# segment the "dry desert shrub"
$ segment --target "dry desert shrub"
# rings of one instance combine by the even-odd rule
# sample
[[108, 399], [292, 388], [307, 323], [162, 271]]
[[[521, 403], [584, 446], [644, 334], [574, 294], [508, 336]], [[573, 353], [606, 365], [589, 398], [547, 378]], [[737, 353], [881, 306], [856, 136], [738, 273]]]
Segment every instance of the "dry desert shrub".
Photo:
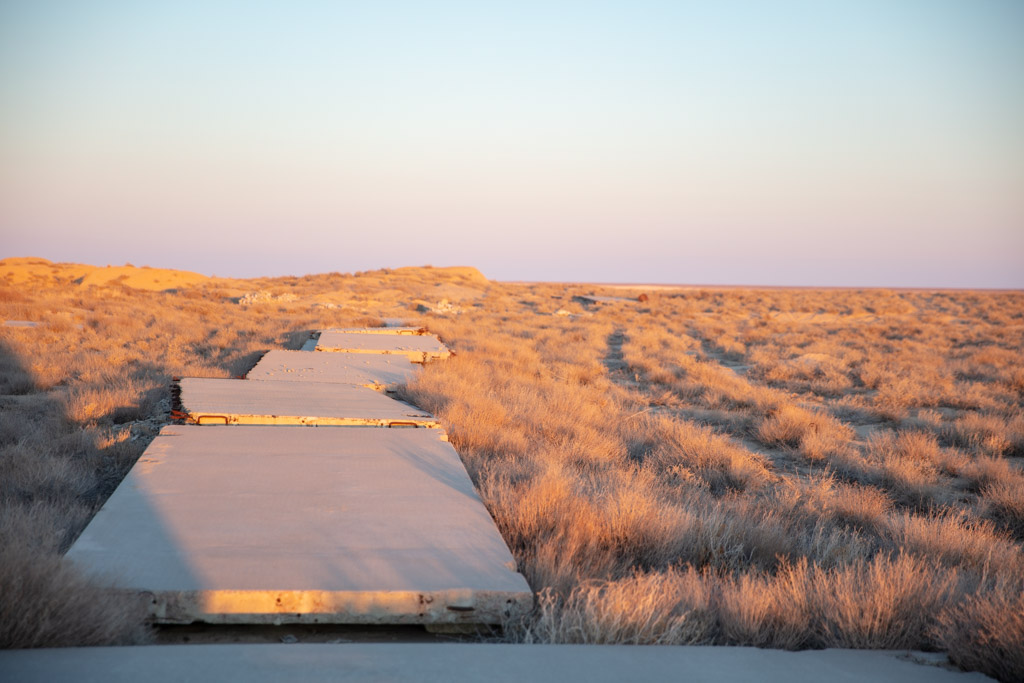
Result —
[[81, 574], [59, 555], [8, 546], [0, 550], [0, 626], [0, 648], [18, 648], [139, 644], [147, 642], [151, 636], [145, 624], [145, 606], [137, 594], [119, 592]]
[[980, 456], [973, 458], [965, 458], [958, 464], [957, 473], [964, 478], [967, 489], [974, 492], [979, 492], [987, 486], [1000, 481], [1019, 482], [1024, 480], [1024, 472], [1006, 459], [987, 456]]
[[982, 505], [986, 516], [995, 521], [1001, 528], [1005, 529], [1019, 541], [1024, 541], [1024, 477], [1017, 477], [1010, 479], [1003, 479], [989, 484], [982, 489]]
[[813, 412], [788, 403], [768, 413], [757, 426], [756, 437], [767, 446], [779, 445], [794, 449], [809, 460], [820, 461], [846, 451], [854, 433], [850, 427], [825, 414]]
[[67, 542], [63, 526], [71, 519], [79, 519], [90, 511], [74, 503], [74, 498], [67, 497], [54, 501], [41, 498], [29, 504], [18, 506], [5, 505], [0, 516], [0, 648], [18, 648], [140, 643], [148, 640], [149, 632], [144, 620], [146, 610], [137, 596], [113, 591], [95, 578], [85, 576], [61, 557], [58, 551]]
[[805, 560], [784, 566], [774, 575], [745, 575], [738, 579], [724, 578], [722, 593], [728, 607], [720, 612], [723, 642], [778, 647], [844, 647], [878, 649], [919, 649], [930, 644], [928, 632], [935, 611], [945, 606], [954, 595], [958, 579], [956, 571], [937, 569], [924, 562], [902, 554], [896, 557], [878, 556], [872, 560], [829, 569], [809, 565]]
[[[1020, 573], [1021, 547], [974, 511], [987, 484], [1017, 480], [1017, 469], [1004, 461], [950, 447], [942, 432], [953, 416], [999, 404], [1007, 415], [1006, 396], [980, 382], [960, 383], [941, 364], [959, 349], [945, 323], [870, 322], [878, 317], [838, 294], [823, 330], [744, 315], [744, 305], [782, 309], [784, 296], [698, 293], [658, 298], [658, 309], [646, 313], [618, 304], [563, 321], [506, 311], [501, 328], [488, 330], [485, 314], [430, 323], [464, 353], [454, 362], [431, 368], [405, 390], [409, 398], [436, 411], [448, 426], [530, 583], [544, 595], [535, 616], [509, 632], [513, 638], [544, 642], [721, 642], [778, 646], [933, 647], [927, 634], [945, 608], [986, 589], [979, 577]], [[725, 348], [730, 337], [745, 345], [744, 362], [770, 361], [777, 340], [779, 359], [827, 353], [841, 397], [806, 374], [775, 382], [735, 364], [740, 357]], [[564, 434], [580, 435], [600, 457], [584, 459]], [[928, 310], [928, 297], [900, 295], [915, 302], [888, 310]], [[582, 400], [577, 406], [543, 383], [553, 379]], [[518, 406], [525, 399], [555, 407], [541, 415]], [[495, 418], [491, 431], [472, 419], [478, 407]], [[858, 436], [849, 420], [884, 420]], [[800, 294], [811, 316], [820, 294]], [[710, 310], [717, 317], [715, 326], [692, 323]], [[898, 379], [920, 371], [924, 381], [901, 385]], [[860, 368], [875, 373], [869, 388], [857, 376]], [[573, 364], [586, 369], [584, 382], [570, 371]], [[889, 431], [893, 420], [902, 420], [903, 431]], [[553, 337], [572, 344], [540, 343]], [[899, 363], [880, 360], [896, 352]], [[860, 328], [878, 324], [871, 335]]]
[[1001, 575], [1013, 575], [1024, 571], [1024, 557], [1019, 546], [1003, 533], [999, 532], [990, 521], [981, 519], [967, 511], [946, 507], [926, 516], [907, 512], [889, 517], [887, 531], [894, 546], [916, 556], [930, 558], [950, 567], [968, 568], [983, 574], [994, 572]]
[[900, 503], [922, 509], [944, 502], [949, 496], [950, 484], [939, 468], [944, 456], [934, 435], [913, 431], [874, 433], [869, 437], [865, 451], [865, 459], [870, 469], [866, 477], [887, 490]]
[[731, 644], [794, 650], [814, 645], [814, 635], [811, 629], [813, 609], [812, 596], [806, 584], [806, 564], [802, 562], [795, 567], [785, 564], [775, 576], [751, 572], [732, 577], [717, 576], [714, 582], [717, 586], [715, 593], [717, 610], [718, 642]]
[[579, 584], [565, 599], [549, 591], [543, 591], [538, 599], [537, 613], [534, 618], [512, 626], [509, 633], [522, 643], [652, 644], [704, 644], [713, 642], [716, 628], [710, 585], [692, 568], [683, 572], [673, 571], [651, 574], [637, 574], [615, 582]]
[[1024, 456], [1024, 413], [1017, 413], [1009, 416], [994, 414], [981, 414], [972, 412], [961, 416], [951, 423], [945, 426], [944, 435], [951, 443], [975, 453], [996, 456]]
[[683, 479], [698, 479], [713, 492], [720, 493], [729, 490], [761, 489], [775, 478], [763, 457], [744, 449], [728, 438], [708, 427], [662, 415], [652, 416], [648, 414], [627, 421], [624, 425], [627, 448], [631, 458], [660, 472], [662, 476]]
[[893, 507], [892, 500], [882, 491], [874, 487], [838, 481], [832, 474], [810, 477], [806, 481], [789, 483], [796, 496], [796, 500], [791, 500], [790, 505], [799, 505], [803, 514], [825, 520], [835, 525], [849, 527], [857, 530], [873, 532], [883, 527], [888, 520]]
[[979, 671], [1007, 683], [1019, 683], [1024, 680], [1024, 589], [1018, 577], [1017, 582], [1001, 583], [984, 592], [979, 592], [941, 612], [934, 630], [934, 637], [940, 647], [946, 650], [951, 661], [967, 671]]
[[921, 649], [929, 646], [928, 632], [936, 614], [956, 596], [958, 576], [956, 571], [933, 568], [925, 561], [902, 554], [895, 558], [879, 557], [869, 563], [825, 572], [816, 569], [811, 578], [811, 589], [819, 603], [822, 642], [834, 647], [885, 649]]
[[903, 554], [829, 569], [811, 566], [805, 561], [784, 565], [772, 574], [749, 572], [735, 575], [689, 567], [656, 573], [637, 573], [615, 581], [582, 583], [565, 596], [543, 591], [533, 620], [511, 626], [511, 635], [522, 642], [645, 644], [734, 644], [795, 649], [806, 647], [846, 647], [880, 649], [917, 649], [932, 646], [933, 615], [947, 607], [957, 594], [959, 575], [955, 570], [938, 568]]

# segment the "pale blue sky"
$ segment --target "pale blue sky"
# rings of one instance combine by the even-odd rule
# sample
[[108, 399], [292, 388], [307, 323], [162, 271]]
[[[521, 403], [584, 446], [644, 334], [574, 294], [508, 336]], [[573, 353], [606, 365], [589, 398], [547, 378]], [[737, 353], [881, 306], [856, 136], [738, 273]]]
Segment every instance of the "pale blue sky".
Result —
[[747, 284], [1024, 287], [1024, 3], [1017, 0], [927, 0], [656, 2], [193, 2], [0, 0], [0, 256], [37, 255], [57, 260], [170, 267], [234, 276], [297, 274], [422, 264], [468, 264], [497, 279]]

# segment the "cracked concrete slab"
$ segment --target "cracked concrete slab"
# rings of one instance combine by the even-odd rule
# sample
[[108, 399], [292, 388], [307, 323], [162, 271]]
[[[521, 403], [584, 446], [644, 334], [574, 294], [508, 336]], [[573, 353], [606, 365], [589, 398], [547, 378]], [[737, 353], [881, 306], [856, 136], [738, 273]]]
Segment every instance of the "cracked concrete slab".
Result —
[[403, 356], [391, 354], [384, 355], [362, 354], [309, 353], [304, 351], [273, 350], [266, 353], [245, 377], [250, 380], [265, 381], [322, 382], [360, 385], [380, 390], [389, 388], [406, 382], [414, 376], [419, 367]]
[[260, 381], [213, 378], [184, 378], [178, 381], [178, 401], [182, 412], [195, 424], [264, 425], [367, 426], [409, 426], [439, 428], [441, 423], [431, 414], [369, 388], [352, 384], [268, 380]]
[[90, 574], [105, 576], [120, 588], [147, 596], [152, 617], [162, 623], [194, 623], [493, 624], [531, 608], [533, 596], [455, 451], [438, 430], [403, 429], [172, 425], [163, 428], [68, 552], [67, 558]]
[[369, 334], [325, 330], [321, 333], [316, 346], [318, 352], [326, 351], [365, 354], [393, 354], [404, 355], [414, 362], [422, 362], [446, 358], [451, 354], [445, 345], [434, 335], [403, 335]]

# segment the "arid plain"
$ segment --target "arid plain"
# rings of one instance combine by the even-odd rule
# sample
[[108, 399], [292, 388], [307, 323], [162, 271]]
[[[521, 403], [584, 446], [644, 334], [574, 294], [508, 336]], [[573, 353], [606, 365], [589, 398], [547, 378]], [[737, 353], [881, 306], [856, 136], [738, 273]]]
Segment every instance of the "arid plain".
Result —
[[829, 647], [942, 650], [955, 664], [1008, 681], [1024, 677], [1024, 292], [641, 287], [491, 282], [473, 268], [404, 268], [361, 273], [239, 280], [136, 267], [99, 268], [31, 259], [0, 260], [0, 441], [0, 648], [143, 642], [152, 636], [132, 598], [112, 596], [65, 565], [61, 556], [170, 416], [171, 376], [228, 377], [242, 375], [270, 349], [298, 349], [314, 329], [401, 321], [435, 332], [457, 355], [427, 367], [399, 395], [440, 418], [537, 597], [535, 611], [495, 635], [507, 641], [750, 645], [788, 649]]

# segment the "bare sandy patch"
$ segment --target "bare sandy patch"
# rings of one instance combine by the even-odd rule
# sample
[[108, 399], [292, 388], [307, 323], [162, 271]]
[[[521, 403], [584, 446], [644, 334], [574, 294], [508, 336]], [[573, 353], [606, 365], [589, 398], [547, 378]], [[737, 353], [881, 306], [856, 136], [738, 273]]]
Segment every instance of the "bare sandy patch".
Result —
[[67, 263], [53, 263], [45, 259], [33, 257], [18, 257], [0, 260], [0, 280], [15, 286], [41, 282], [54, 283], [65, 282], [86, 286], [101, 286], [119, 285], [152, 291], [161, 291], [195, 286], [209, 283], [212, 279], [196, 272], [145, 267], [136, 267], [131, 265], [98, 267], [90, 265]]

